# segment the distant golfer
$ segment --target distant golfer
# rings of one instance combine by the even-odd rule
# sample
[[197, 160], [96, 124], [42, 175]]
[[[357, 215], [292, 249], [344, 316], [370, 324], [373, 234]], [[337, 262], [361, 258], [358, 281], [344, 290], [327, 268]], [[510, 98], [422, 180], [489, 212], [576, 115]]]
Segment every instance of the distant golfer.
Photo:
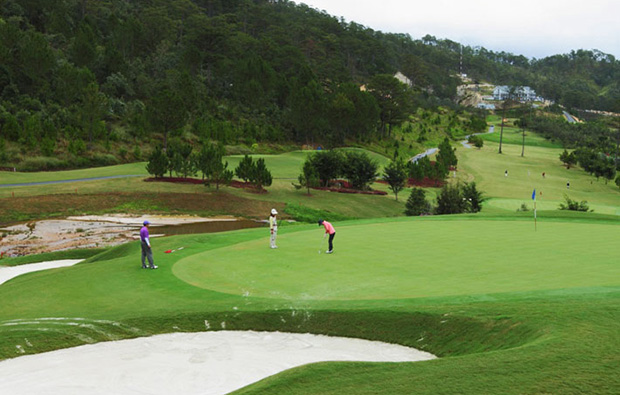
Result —
[[152, 249], [150, 243], [148, 227], [151, 223], [147, 220], [143, 222], [143, 226], [140, 231], [141, 247], [141, 256], [142, 268], [146, 269], [145, 258], [147, 258], [150, 265], [149, 264], [148, 268], [152, 269], [156, 269], [159, 267], [154, 265], [153, 260]]
[[333, 240], [335, 236], [335, 230], [331, 223], [328, 222], [321, 219], [317, 222], [320, 227], [322, 225], [325, 229], [324, 239], [329, 233], [329, 247], [328, 251], [326, 251], [327, 255], [333, 253]]
[[270, 230], [271, 234], [270, 239], [270, 248], [274, 249], [278, 248], [276, 244], [277, 232], [277, 219], [276, 217], [278, 213], [276, 209], [272, 209], [271, 214], [269, 218]]

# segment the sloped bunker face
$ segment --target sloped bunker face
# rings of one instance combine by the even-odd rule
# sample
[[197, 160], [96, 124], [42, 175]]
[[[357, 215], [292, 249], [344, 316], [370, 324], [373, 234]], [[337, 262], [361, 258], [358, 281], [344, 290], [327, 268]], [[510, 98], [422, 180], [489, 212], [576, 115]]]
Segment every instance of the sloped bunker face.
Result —
[[172, 269], [177, 277], [194, 286], [227, 294], [276, 299], [310, 301], [341, 300], [377, 300], [476, 295], [614, 285], [615, 279], [607, 274], [618, 258], [613, 246], [617, 237], [617, 226], [604, 224], [545, 222], [535, 232], [533, 223], [525, 221], [444, 220], [430, 219], [336, 226], [333, 254], [317, 254], [316, 250], [323, 234], [320, 229], [278, 235], [279, 250], [269, 249], [268, 235], [263, 239], [253, 240], [199, 253], [179, 260]]

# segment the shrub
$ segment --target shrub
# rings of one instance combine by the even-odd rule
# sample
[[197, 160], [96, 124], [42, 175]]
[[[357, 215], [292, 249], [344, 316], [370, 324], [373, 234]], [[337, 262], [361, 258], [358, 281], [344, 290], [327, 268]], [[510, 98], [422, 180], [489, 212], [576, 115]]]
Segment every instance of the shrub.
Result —
[[235, 169], [234, 172], [237, 177], [246, 182], [250, 179], [254, 170], [255, 165], [252, 158], [246, 154]]
[[463, 198], [466, 203], [466, 211], [474, 213], [481, 211], [482, 208], [481, 205], [486, 199], [481, 192], [477, 190], [475, 182], [465, 183], [462, 187], [462, 192]]
[[93, 155], [90, 161], [92, 166], [97, 167], [106, 166], [110, 166], [119, 164], [119, 161], [117, 157], [111, 154], [96, 154], [94, 155]]
[[432, 210], [431, 204], [425, 199], [425, 190], [418, 188], [413, 188], [407, 201], [405, 205], [406, 208], [405, 213], [408, 216], [417, 216], [421, 215], [430, 214]]
[[469, 135], [468, 143], [469, 143], [473, 145], [477, 148], [479, 149], [483, 147], [484, 143], [484, 141], [480, 136], [476, 135], [471, 135], [470, 137]]
[[368, 189], [369, 184], [373, 182], [377, 176], [378, 164], [369, 157], [366, 153], [353, 151], [349, 152], [346, 152], [343, 164], [343, 174], [355, 189]]
[[342, 154], [337, 151], [318, 151], [312, 155], [309, 159], [318, 174], [319, 178], [324, 186], [328, 186], [330, 180], [337, 178], [342, 172], [344, 160]]
[[266, 168], [265, 163], [263, 158], [259, 158], [256, 162], [252, 169], [250, 181], [257, 186], [259, 190], [264, 186], [270, 186], [272, 183], [272, 176], [269, 170]]
[[578, 202], [569, 198], [569, 196], [565, 194], [564, 196], [565, 200], [565, 203], [560, 203], [559, 208], [559, 210], [568, 210], [575, 211], [588, 212], [589, 210], [588, 202], [584, 200], [580, 202]]
[[520, 207], [515, 211], [520, 212], [525, 212], [529, 211], [529, 210], [528, 206], [524, 203], [522, 203]]
[[3, 163], [8, 161], [8, 155], [6, 151], [6, 142], [4, 139], [0, 138], [0, 163]]
[[163, 177], [168, 167], [168, 159], [166, 155], [162, 150], [161, 146], [157, 146], [150, 156], [147, 164], [146, 169], [149, 174], [153, 175], [157, 178]]
[[298, 176], [299, 186], [297, 186], [294, 184], [297, 189], [304, 187], [307, 189], [307, 193], [310, 194], [310, 188], [318, 186], [319, 183], [318, 174], [310, 161], [304, 162], [301, 174]]
[[60, 159], [51, 157], [31, 157], [27, 158], [19, 164], [18, 169], [19, 171], [30, 172], [40, 171], [59, 170], [65, 169], [69, 167], [69, 163]]
[[389, 184], [389, 188], [392, 190], [395, 195], [395, 200], [398, 201], [398, 193], [405, 187], [407, 180], [407, 169], [405, 163], [401, 159], [396, 161], [392, 161], [389, 165], [385, 167], [384, 172], [383, 179]]
[[44, 156], [51, 157], [54, 153], [54, 151], [56, 147], [56, 142], [52, 139], [48, 137], [44, 137], [41, 142], [40, 145], [41, 152]]
[[142, 159], [142, 152], [140, 146], [136, 145], [133, 151], [133, 155], [135, 160], [139, 160], [138, 161]]
[[124, 147], [120, 147], [118, 151], [119, 156], [124, 160], [126, 160], [128, 155], [128, 150]]
[[467, 206], [462, 193], [461, 188], [457, 185], [445, 185], [442, 189], [437, 199], [437, 206], [435, 209], [435, 214], [456, 214], [463, 213]]
[[68, 150], [71, 154], [78, 156], [84, 152], [86, 151], [86, 146], [85, 142], [81, 139], [79, 138], [75, 138], [77, 139], [72, 139], [69, 141]]

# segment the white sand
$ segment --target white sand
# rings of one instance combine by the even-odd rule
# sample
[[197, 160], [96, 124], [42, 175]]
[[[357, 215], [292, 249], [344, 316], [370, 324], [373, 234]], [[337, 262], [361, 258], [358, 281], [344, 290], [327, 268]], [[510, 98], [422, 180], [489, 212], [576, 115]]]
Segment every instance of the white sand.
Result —
[[430, 354], [402, 346], [358, 339], [329, 337], [316, 335], [268, 332], [219, 331], [221, 332], [177, 333], [127, 340], [100, 343], [34, 355], [24, 356], [0, 362], [0, 393], [5, 395], [32, 394], [68, 395], [73, 394], [114, 394], [119, 395], [142, 394], [225, 394], [285, 370], [310, 363], [325, 361], [365, 361], [388, 362], [420, 361], [436, 358]]
[[[216, 332], [177, 333], [127, 340], [100, 343], [0, 361], [0, 395], [35, 394], [41, 395], [102, 394], [128, 395], [139, 394], [225, 394], [285, 370], [310, 363], [325, 361], [359, 361], [392, 362], [422, 361], [436, 358], [431, 354], [399, 345], [349, 338], [339, 338], [316, 335], [269, 332], [220, 331]], [[81, 260], [65, 260], [0, 268], [0, 284], [23, 273], [73, 265]]]
[[12, 267], [0, 266], [0, 285], [13, 278], [26, 273], [55, 268], [71, 266], [76, 264], [82, 261], [82, 259], [68, 259], [66, 260], [61, 260], [51, 261], [15, 266]]

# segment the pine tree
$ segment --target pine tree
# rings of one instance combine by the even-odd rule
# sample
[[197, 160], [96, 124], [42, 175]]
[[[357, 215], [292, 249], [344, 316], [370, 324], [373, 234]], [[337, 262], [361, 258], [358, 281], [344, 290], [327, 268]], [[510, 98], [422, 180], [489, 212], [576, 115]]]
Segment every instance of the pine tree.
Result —
[[150, 156], [147, 164], [146, 169], [148, 173], [153, 175], [157, 178], [163, 177], [167, 170], [168, 166], [168, 158], [162, 150], [160, 146], [157, 146]]
[[384, 172], [383, 179], [389, 184], [389, 188], [392, 190], [395, 195], [395, 200], [398, 201], [398, 194], [406, 185], [407, 179], [406, 164], [401, 160], [395, 160], [385, 167]]

